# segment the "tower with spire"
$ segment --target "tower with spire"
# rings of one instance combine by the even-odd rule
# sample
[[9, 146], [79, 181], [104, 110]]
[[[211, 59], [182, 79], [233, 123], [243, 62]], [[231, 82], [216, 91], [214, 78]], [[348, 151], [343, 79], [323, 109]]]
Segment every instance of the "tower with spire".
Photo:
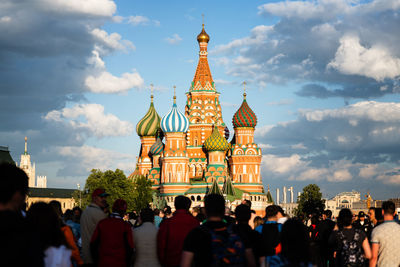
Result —
[[136, 129], [141, 141], [141, 147], [136, 169], [130, 176], [144, 175], [153, 182], [153, 189], [158, 191], [171, 207], [176, 195], [187, 195], [197, 205], [201, 205], [205, 195], [211, 193], [223, 194], [226, 199], [233, 205], [239, 205], [242, 199], [248, 199], [252, 201], [252, 206], [260, 215], [269, 201], [263, 188], [260, 171], [260, 167], [262, 155], [261, 150], [254, 141], [254, 131], [257, 124], [257, 117], [248, 104], [244, 92], [242, 105], [233, 117], [234, 137], [229, 144], [229, 130], [222, 118], [221, 104], [219, 98], [220, 94], [217, 90], [210, 71], [207, 48], [210, 37], [206, 32], [203, 22], [201, 33], [197, 36], [199, 47], [199, 58], [195, 74], [186, 96], [185, 114], [180, 112], [176, 103], [176, 89], [174, 85], [174, 92], [172, 109], [161, 119], [155, 110], [152, 93], [150, 107], [147, 113], [138, 123]]
[[161, 133], [160, 128], [160, 117], [156, 111], [154, 105], [153, 86], [151, 86], [151, 99], [150, 106], [147, 112], [143, 118], [139, 121], [136, 127], [136, 131], [139, 136], [141, 140], [141, 145], [140, 154], [138, 158], [137, 165], [139, 174], [144, 175], [148, 175], [150, 170], [153, 165], [151, 157], [150, 150], [151, 146], [156, 142], [157, 138], [157, 134]]
[[28, 152], [28, 139], [25, 135], [25, 147], [24, 152], [25, 153], [21, 154], [20, 161], [20, 165], [19, 167], [23, 170], [24, 170], [27, 175], [29, 179], [28, 182], [28, 186], [30, 187], [34, 187], [36, 186], [35, 179], [35, 163], [32, 164], [31, 161], [30, 155]]

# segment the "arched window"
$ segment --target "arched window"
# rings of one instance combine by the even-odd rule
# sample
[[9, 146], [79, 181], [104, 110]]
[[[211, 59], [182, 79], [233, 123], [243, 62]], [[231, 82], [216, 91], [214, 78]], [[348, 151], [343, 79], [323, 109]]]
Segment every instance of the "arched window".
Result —
[[194, 201], [195, 201], [195, 197], [193, 196], [191, 196], [191, 200]]
[[170, 171], [168, 174], [168, 181], [166, 182], [170, 183], [172, 180], [172, 174]]
[[197, 199], [197, 201], [201, 201], [201, 198], [198, 194]]
[[194, 146], [198, 146], [198, 139], [196, 137], [194, 140]]

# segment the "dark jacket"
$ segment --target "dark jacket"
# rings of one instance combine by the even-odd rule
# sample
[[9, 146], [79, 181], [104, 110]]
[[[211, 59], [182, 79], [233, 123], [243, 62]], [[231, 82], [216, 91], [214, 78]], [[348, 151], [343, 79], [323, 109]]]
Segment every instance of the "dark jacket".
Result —
[[162, 266], [180, 266], [181, 255], [185, 238], [192, 229], [196, 228], [199, 224], [198, 220], [192, 216], [189, 212], [183, 209], [178, 209], [171, 218], [164, 220], [160, 225], [157, 237], [157, 249], [159, 260]]

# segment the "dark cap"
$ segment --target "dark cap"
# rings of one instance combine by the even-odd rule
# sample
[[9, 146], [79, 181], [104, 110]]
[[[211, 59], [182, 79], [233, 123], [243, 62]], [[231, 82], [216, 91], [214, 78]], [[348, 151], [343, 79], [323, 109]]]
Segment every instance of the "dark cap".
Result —
[[110, 195], [111, 194], [106, 193], [104, 189], [100, 188], [98, 188], [94, 190], [92, 194], [92, 197], [100, 196], [101, 197], [106, 197]]
[[112, 211], [115, 212], [126, 212], [127, 208], [127, 202], [125, 200], [121, 199], [117, 199], [114, 203], [112, 207]]
[[362, 211], [361, 210], [358, 214], [358, 217], [364, 217], [365, 215], [366, 214]]

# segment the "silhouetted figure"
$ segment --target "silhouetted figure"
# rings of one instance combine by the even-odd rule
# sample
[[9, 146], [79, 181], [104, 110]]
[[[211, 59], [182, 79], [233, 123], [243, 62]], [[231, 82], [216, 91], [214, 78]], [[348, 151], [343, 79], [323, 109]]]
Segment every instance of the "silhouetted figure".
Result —
[[25, 198], [28, 191], [28, 178], [26, 174], [23, 170], [12, 164], [2, 163], [0, 166], [0, 236], [1, 240], [0, 245], [0, 265], [5, 266], [43, 266], [43, 251], [39, 248], [38, 243], [39, 234], [35, 233], [22, 215], [22, 210], [25, 205]]
[[269, 262], [269, 267], [305, 267], [312, 266], [310, 261], [309, 246], [309, 234], [307, 230], [301, 221], [294, 219], [288, 219], [283, 225], [280, 237], [282, 249], [280, 254], [275, 255], [270, 257]]

